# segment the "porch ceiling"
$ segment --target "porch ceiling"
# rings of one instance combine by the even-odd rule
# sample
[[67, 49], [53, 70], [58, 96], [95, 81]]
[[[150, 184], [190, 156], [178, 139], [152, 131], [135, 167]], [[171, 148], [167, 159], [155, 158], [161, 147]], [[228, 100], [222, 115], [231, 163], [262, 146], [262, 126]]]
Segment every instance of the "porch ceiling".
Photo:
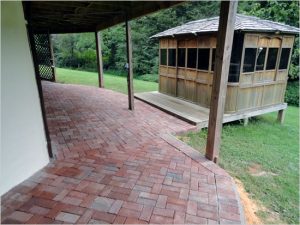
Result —
[[127, 16], [128, 20], [136, 18], [156, 11], [170, 7], [181, 2], [177, 1], [148, 1], [144, 2], [126, 1], [79, 1], [29, 1], [24, 3], [23, 1], [25, 17], [29, 24], [34, 28], [35, 32], [65, 33], [93, 32], [97, 30], [101, 30], [125, 21]]

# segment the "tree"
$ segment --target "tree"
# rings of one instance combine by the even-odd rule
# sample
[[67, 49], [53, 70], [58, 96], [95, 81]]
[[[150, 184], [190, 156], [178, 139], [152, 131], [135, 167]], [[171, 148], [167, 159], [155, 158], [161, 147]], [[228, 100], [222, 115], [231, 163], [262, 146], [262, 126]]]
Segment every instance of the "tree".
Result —
[[[160, 11], [131, 21], [132, 33], [134, 75], [153, 74], [158, 74], [158, 40], [149, 38], [155, 34], [170, 28], [181, 25], [187, 22], [219, 15], [220, 1], [194, 1], [192, 2], [186, 2], [175, 7]], [[96, 59], [95, 38], [94, 33], [87, 33], [83, 34], [57, 35], [53, 37], [55, 57], [57, 66], [83, 69], [96, 71]], [[278, 1], [270, 0], [268, 1], [243, 1], [239, 2], [239, 12], [243, 14], [251, 15], [266, 19], [285, 23], [289, 25], [299, 27], [299, 1]], [[127, 60], [126, 53], [125, 30], [124, 23], [102, 31], [102, 48], [104, 68], [113, 70], [124, 71], [124, 65]], [[290, 79], [297, 79], [299, 71], [299, 38], [296, 38], [289, 73]]]
[[134, 72], [138, 74], [154, 73], [157, 74], [158, 70], [158, 41], [150, 38], [153, 35], [175, 26], [178, 26], [190, 21], [201, 19], [218, 15], [220, 3], [216, 1], [202, 1], [198, 2], [189, 2], [178, 6], [173, 8], [167, 9], [139, 19], [132, 21], [132, 38], [134, 49], [133, 55], [134, 65]]

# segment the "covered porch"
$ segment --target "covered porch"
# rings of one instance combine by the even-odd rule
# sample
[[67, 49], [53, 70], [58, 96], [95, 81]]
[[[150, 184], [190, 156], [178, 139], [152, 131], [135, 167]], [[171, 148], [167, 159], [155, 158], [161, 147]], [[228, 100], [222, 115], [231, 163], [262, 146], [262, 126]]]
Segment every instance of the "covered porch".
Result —
[[[15, 127], [10, 125], [5, 147], [6, 156], [5, 160], [5, 187], [1, 188], [2, 194], [1, 223], [163, 223], [193, 223], [197, 224], [216, 223], [244, 223], [241, 208], [232, 178], [216, 164], [220, 140], [221, 124], [223, 112], [221, 99], [229, 56], [227, 49], [231, 47], [233, 26], [237, 4], [233, 2], [221, 2], [221, 18], [224, 23], [220, 27], [220, 37], [218, 42], [216, 67], [217, 73], [221, 75], [215, 80], [215, 102], [212, 106], [210, 118], [211, 123], [206, 158], [176, 139], [172, 134], [197, 128], [138, 101], [133, 102], [133, 87], [132, 52], [129, 20], [177, 4], [177, 2], [157, 2], [134, 4], [129, 2], [121, 2], [116, 8], [114, 3], [98, 2], [47, 2], [24, 2], [23, 9], [20, 4], [10, 5], [5, 3], [10, 12], [17, 8], [19, 17], [15, 25], [10, 13], [6, 13], [5, 33], [6, 51], [12, 55], [3, 63], [6, 67], [5, 76], [13, 88], [7, 88], [4, 93], [20, 93], [18, 97], [23, 97], [28, 90], [33, 90], [21, 104], [22, 100], [7, 99], [6, 119], [17, 120]], [[95, 88], [73, 85], [65, 85], [42, 81], [41, 65], [47, 63], [47, 73], [55, 74], [49, 37], [50, 33], [94, 32], [97, 49], [99, 81], [99, 87], [103, 87], [103, 77], [99, 30], [109, 27], [125, 21], [128, 71], [128, 96], [100, 88]], [[25, 49], [18, 59], [23, 65], [13, 67], [16, 55], [13, 46], [18, 43], [17, 49]], [[26, 75], [22, 84], [22, 94], [17, 79], [19, 74]], [[38, 58], [38, 52], [46, 49], [48, 55], [46, 59]], [[46, 42], [48, 47], [40, 49], [38, 42]], [[48, 149], [49, 159], [45, 155], [46, 145]], [[31, 109], [32, 105], [36, 106], [32, 112], [23, 109]], [[15, 30], [19, 31], [20, 35], [14, 35]], [[55, 81], [55, 75], [48, 80]], [[43, 161], [38, 153], [43, 153]], [[38, 38], [41, 33], [45, 38]], [[15, 136], [17, 127], [19, 134]], [[22, 143], [17, 144], [22, 137]], [[20, 114], [24, 112], [27, 117]]]
[[[89, 32], [95, 32], [98, 79], [99, 88], [104, 88], [103, 71], [103, 67], [100, 31], [122, 22], [125, 22], [126, 40], [126, 49], [127, 61], [124, 66], [127, 71], [128, 110], [134, 110], [133, 64], [131, 34], [130, 20], [180, 3], [181, 2], [168, 2], [158, 1], [145, 4], [141, 2], [134, 4], [131, 2], [122, 2], [117, 6], [111, 3], [87, 2], [72, 2], [72, 4], [64, 2], [59, 3], [43, 4], [31, 2], [27, 2], [23, 4], [25, 18], [28, 22], [27, 29], [29, 38], [39, 94], [45, 132], [49, 157], [52, 158], [53, 154], [47, 122], [46, 123], [43, 95], [41, 83], [43, 79], [55, 81], [55, 69], [53, 53], [50, 35], [56, 33]], [[222, 1], [220, 7], [220, 13], [216, 49], [215, 76], [212, 83], [211, 103], [208, 118], [205, 118], [203, 127], [208, 127], [208, 134], [206, 150], [206, 157], [211, 160], [217, 163], [219, 155], [225, 101], [227, 80], [228, 74], [237, 6], [237, 2], [230, 2]], [[59, 6], [60, 13], [56, 13], [56, 11]]]
[[128, 99], [126, 95], [104, 89], [75, 85], [58, 84], [42, 81], [46, 115], [55, 160], [49, 164], [43, 169], [2, 196], [1, 223], [131, 223], [161, 223], [165, 224], [176, 223], [193, 223], [197, 224], [218, 223], [243, 223], [243, 217], [239, 200], [233, 180], [226, 172], [211, 161], [202, 156], [196, 151], [175, 138], [172, 134], [194, 129], [195, 127], [146, 104], [140, 101], [135, 101], [135, 112], [127, 110]]

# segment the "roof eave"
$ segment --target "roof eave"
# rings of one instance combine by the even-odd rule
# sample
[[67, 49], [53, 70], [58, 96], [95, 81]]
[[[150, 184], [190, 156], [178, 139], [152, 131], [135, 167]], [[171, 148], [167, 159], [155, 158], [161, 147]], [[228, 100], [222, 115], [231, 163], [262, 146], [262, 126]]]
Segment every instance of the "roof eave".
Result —
[[299, 32], [288, 31], [272, 30], [263, 30], [247, 29], [242, 29], [244, 30], [240, 30], [245, 33], [247, 32], [250, 33], [256, 33], [254, 32], [261, 33], [265, 33], [280, 34], [286, 34], [299, 35]]
[[[264, 30], [246, 29], [238, 29], [234, 31], [236, 32], [251, 33], [264, 33], [281, 34], [298, 35], [299, 35], [299, 32], [288, 31], [272, 30]], [[169, 38], [173, 38], [190, 35], [192, 36], [196, 36], [215, 33], [219, 32], [217, 31], [208, 31], [206, 32], [196, 32], [184, 33], [168, 35], [159, 36], [155, 35], [151, 36], [150, 39], [154, 39]]]

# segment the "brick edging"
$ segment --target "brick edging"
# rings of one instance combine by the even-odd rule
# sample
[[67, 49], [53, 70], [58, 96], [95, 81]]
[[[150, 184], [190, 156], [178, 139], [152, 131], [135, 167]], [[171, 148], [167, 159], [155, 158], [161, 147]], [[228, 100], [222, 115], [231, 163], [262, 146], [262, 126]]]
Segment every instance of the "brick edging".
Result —
[[[203, 156], [195, 149], [185, 143], [174, 136], [174, 135], [178, 135], [178, 133], [174, 134], [170, 133], [162, 133], [161, 132], [160, 137], [169, 144], [178, 150], [182, 152], [193, 160], [199, 163], [204, 167], [213, 173], [218, 176], [224, 176], [222, 177], [230, 178], [235, 196], [238, 204], [240, 219], [240, 223], [242, 224], [246, 224], [245, 219], [244, 211], [241, 202], [238, 191], [237, 192], [237, 187], [232, 177], [223, 169], [216, 164], [214, 162], [210, 161]], [[184, 133], [185, 132], [180, 132], [180, 134]], [[218, 189], [217, 184], [216, 187]]]
[[244, 212], [244, 208], [241, 202], [240, 196], [238, 192], [236, 183], [235, 182], [231, 176], [231, 178], [232, 182], [234, 191], [238, 202], [239, 210], [240, 214], [240, 218], [241, 224], [246, 225], [246, 221]]

